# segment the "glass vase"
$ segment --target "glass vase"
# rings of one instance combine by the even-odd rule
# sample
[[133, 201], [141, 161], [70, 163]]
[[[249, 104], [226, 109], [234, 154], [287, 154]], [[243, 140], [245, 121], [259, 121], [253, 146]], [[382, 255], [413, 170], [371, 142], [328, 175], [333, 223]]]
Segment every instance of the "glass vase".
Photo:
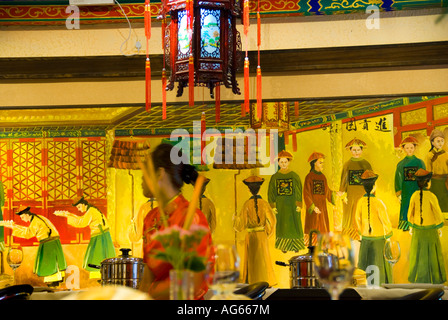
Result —
[[176, 270], [172, 269], [170, 272], [170, 300], [194, 300], [194, 273], [189, 270]]

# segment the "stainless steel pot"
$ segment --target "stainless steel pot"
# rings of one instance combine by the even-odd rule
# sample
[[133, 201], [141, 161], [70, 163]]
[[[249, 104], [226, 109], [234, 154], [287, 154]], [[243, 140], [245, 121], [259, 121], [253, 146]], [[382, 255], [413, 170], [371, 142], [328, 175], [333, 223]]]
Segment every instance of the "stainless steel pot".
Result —
[[95, 268], [101, 270], [101, 285], [120, 285], [138, 289], [142, 278], [144, 267], [144, 263], [142, 259], [128, 255], [131, 249], [123, 248], [119, 250], [123, 253], [118, 257], [106, 259], [102, 261], [100, 266], [89, 264], [89, 267]]
[[309, 244], [308, 248], [309, 250], [308, 254], [295, 256], [289, 259], [287, 263], [276, 261], [276, 264], [282, 266], [289, 266], [290, 274], [290, 288], [320, 288], [322, 287], [318, 281], [315, 274], [313, 255], [314, 251], [314, 246], [312, 246], [312, 235], [319, 232], [315, 230], [312, 230], [309, 235]]

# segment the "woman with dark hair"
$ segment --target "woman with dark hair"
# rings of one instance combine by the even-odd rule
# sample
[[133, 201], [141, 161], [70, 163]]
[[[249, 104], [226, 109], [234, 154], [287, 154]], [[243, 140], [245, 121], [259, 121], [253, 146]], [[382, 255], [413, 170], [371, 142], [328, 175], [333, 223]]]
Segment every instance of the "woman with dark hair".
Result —
[[330, 228], [327, 207], [327, 201], [335, 205], [336, 197], [336, 193], [329, 188], [326, 178], [322, 171], [323, 171], [325, 155], [318, 152], [313, 152], [307, 161], [310, 163], [311, 169], [304, 181], [304, 187], [303, 196], [306, 208], [305, 227], [305, 233], [307, 234], [314, 229], [322, 233], [330, 232]]
[[363, 152], [366, 146], [365, 142], [356, 138], [346, 144], [345, 148], [350, 151], [352, 157], [344, 164], [341, 177], [340, 190], [337, 194], [342, 197], [346, 195], [343, 206], [343, 213], [342, 230], [344, 234], [348, 234], [353, 240], [359, 240], [359, 234], [356, 227], [355, 218], [356, 206], [358, 201], [364, 194], [364, 189], [362, 185], [360, 177], [365, 170], [372, 170], [372, 167], [370, 163], [362, 157]]
[[356, 209], [355, 219], [358, 231], [361, 237], [361, 241], [358, 264], [358, 269], [366, 270], [369, 266], [373, 265], [378, 267], [380, 274], [380, 284], [392, 282], [392, 277], [391, 268], [388, 262], [384, 259], [383, 251], [386, 240], [392, 236], [392, 227], [385, 204], [375, 196], [377, 175], [372, 170], [366, 170], [360, 177], [363, 187], [365, 191], [365, 195], [358, 201]]
[[[194, 167], [188, 164], [188, 159], [181, 155], [182, 161], [178, 164], [174, 164], [172, 159], [179, 159], [179, 149], [169, 144], [162, 143], [156, 147], [151, 154], [151, 158], [153, 165], [157, 181], [157, 186], [163, 199], [157, 199], [159, 205], [164, 204], [163, 210], [167, 218], [168, 226], [178, 226], [183, 227], [188, 209], [189, 203], [182, 195], [181, 190], [184, 183], [191, 184], [195, 182], [198, 177], [198, 173]], [[169, 273], [172, 268], [170, 263], [154, 258], [154, 254], [163, 249], [160, 243], [151, 237], [156, 232], [164, 229], [160, 213], [158, 206], [148, 213], [144, 220], [143, 235], [144, 242], [143, 249], [143, 258], [148, 268], [145, 273], [141, 290], [146, 291], [155, 299], [169, 299], [169, 290], [170, 284]], [[202, 240], [197, 249], [199, 255], [211, 260], [213, 252], [211, 248], [212, 244], [211, 233], [209, 232]], [[194, 299], [201, 299], [208, 290], [208, 287], [202, 273], [195, 273], [195, 286]], [[203, 226], [209, 229], [207, 220], [204, 214], [197, 208], [193, 220], [193, 224]]]
[[90, 264], [99, 266], [104, 259], [112, 258], [116, 256], [115, 250], [109, 230], [109, 225], [106, 218], [100, 210], [88, 202], [84, 197], [80, 197], [71, 205], [75, 207], [84, 215], [80, 216], [76, 215], [67, 211], [55, 211], [54, 214], [58, 216], [67, 217], [67, 224], [76, 228], [81, 228], [90, 227], [90, 240], [84, 256], [83, 264], [83, 268], [89, 272], [89, 277], [93, 279], [101, 278], [101, 275], [99, 271], [89, 266]]
[[419, 189], [411, 197], [408, 215], [409, 222], [412, 228], [410, 232], [412, 235], [409, 260], [409, 273], [408, 280], [412, 283], [426, 283], [441, 284], [446, 281], [446, 274], [442, 250], [440, 241], [441, 229], [444, 223], [442, 214], [437, 197], [429, 190], [431, 182], [432, 173], [423, 169], [419, 169], [415, 174]]

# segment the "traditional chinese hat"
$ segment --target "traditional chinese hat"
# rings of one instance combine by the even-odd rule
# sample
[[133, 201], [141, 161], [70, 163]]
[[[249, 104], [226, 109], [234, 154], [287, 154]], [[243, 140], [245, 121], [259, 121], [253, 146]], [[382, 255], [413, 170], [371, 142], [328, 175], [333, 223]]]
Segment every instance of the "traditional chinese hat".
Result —
[[16, 212], [16, 215], [29, 214], [30, 214], [30, 210], [31, 208], [29, 206], [27, 207], [23, 205], [19, 205], [19, 206]]
[[440, 137], [445, 139], [445, 137], [442, 131], [438, 129], [434, 129], [431, 134], [430, 137], [430, 141], [432, 142], [435, 138]]
[[280, 152], [279, 151], [277, 158], [286, 158], [290, 160], [294, 159], [293, 158], [293, 155], [290, 153], [284, 150]]
[[313, 162], [311, 161], [317, 160], [321, 158], [325, 158], [325, 155], [321, 153], [317, 152], [313, 152], [310, 156], [308, 160], [308, 162]]
[[417, 171], [414, 175], [417, 180], [422, 180], [431, 179], [433, 173], [421, 168], [417, 170]]
[[243, 180], [243, 183], [247, 184], [245, 185], [252, 184], [260, 184], [260, 185], [265, 181], [264, 178], [263, 178], [256, 176], [251, 176]]
[[258, 192], [260, 188], [264, 181], [264, 179], [260, 177], [256, 176], [251, 176], [243, 180], [243, 183], [248, 186], [251, 193], [255, 196]]
[[[206, 193], [205, 192], [206, 187], [210, 181], [210, 179], [209, 178], [205, 178], [202, 186], [201, 193], [202, 194]], [[194, 187], [195, 183], [195, 181], [193, 184]]]
[[345, 147], [347, 149], [351, 148], [353, 146], [359, 146], [365, 148], [367, 144], [363, 141], [359, 139], [355, 138], [354, 139], [348, 142]]
[[406, 144], [410, 143], [416, 145], [418, 145], [419, 144], [417, 139], [415, 137], [409, 136], [405, 138], [404, 138], [401, 143], [400, 146], [404, 146]]
[[73, 202], [72, 206], [76, 207], [77, 205], [82, 204], [88, 204], [87, 200], [84, 199], [84, 196], [82, 196], [78, 198]]
[[365, 170], [361, 176], [360, 175], [360, 180], [361, 178], [362, 182], [373, 181], [373, 182], [377, 180], [378, 176], [378, 174], [376, 174], [371, 170]]

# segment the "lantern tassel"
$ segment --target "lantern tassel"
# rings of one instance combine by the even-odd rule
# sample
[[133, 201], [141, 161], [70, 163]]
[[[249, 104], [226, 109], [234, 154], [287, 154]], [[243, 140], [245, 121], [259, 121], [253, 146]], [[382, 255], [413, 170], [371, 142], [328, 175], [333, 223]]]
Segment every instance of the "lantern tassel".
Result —
[[151, 108], [151, 69], [149, 55], [149, 40], [151, 37], [151, 19], [150, 2], [149, 0], [145, 0], [144, 23], [145, 27], [146, 47], [146, 52], [145, 75], [145, 108], [148, 113]]
[[249, 60], [247, 56], [245, 57], [244, 66], [244, 103], [246, 112], [250, 111], [249, 110]]
[[163, 68], [162, 73], [162, 119], [165, 120], [166, 118], [166, 72], [165, 68]]
[[162, 22], [162, 46], [163, 58], [162, 79], [162, 120], [166, 120], [166, 68], [165, 43], [166, 24], [166, 20], [164, 15], [163, 17]]
[[203, 138], [206, 128], [206, 119], [205, 112], [202, 112], [201, 117], [201, 138], [200, 136], [201, 144], [201, 164], [205, 166], [205, 162], [203, 158], [203, 155], [206, 144], [204, 137]]
[[190, 107], [194, 106], [194, 60], [192, 55], [190, 53], [189, 62], [189, 105]]
[[149, 0], [145, 0], [145, 6], [144, 17], [145, 31], [145, 35], [147, 39], [150, 39], [151, 37], [151, 15], [150, 6], [150, 2]]
[[259, 66], [257, 66], [257, 110], [258, 118], [261, 119], [262, 117], [262, 84], [261, 71], [261, 67]]
[[146, 96], [145, 108], [147, 112], [149, 112], [151, 108], [151, 74], [150, 59], [148, 58], [146, 58], [145, 72]]
[[243, 11], [244, 29], [244, 35], [246, 36], [248, 35], [249, 27], [249, 0], [244, 0]]
[[220, 86], [218, 83], [215, 87], [215, 118], [216, 123], [220, 122]]

